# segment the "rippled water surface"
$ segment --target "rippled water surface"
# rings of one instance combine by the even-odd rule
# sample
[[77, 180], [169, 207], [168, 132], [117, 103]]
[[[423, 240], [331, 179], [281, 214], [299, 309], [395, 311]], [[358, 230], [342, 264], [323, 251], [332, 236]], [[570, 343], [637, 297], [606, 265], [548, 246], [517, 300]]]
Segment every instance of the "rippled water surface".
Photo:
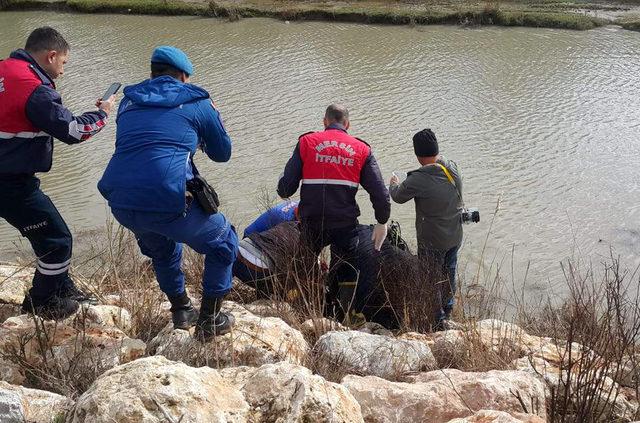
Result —
[[[351, 106], [352, 133], [371, 143], [387, 180], [393, 170], [409, 170], [416, 167], [409, 138], [422, 127], [432, 127], [439, 137], [442, 153], [457, 161], [464, 174], [466, 204], [481, 208], [483, 223], [465, 227], [464, 263], [472, 270], [483, 256], [485, 264], [501, 263], [510, 275], [513, 255], [514, 271], [521, 276], [530, 262], [529, 288], [542, 289], [560, 278], [560, 261], [575, 254], [596, 264], [608, 257], [611, 248], [629, 266], [637, 265], [640, 246], [640, 34], [609, 28], [585, 32], [515, 28], [395, 27], [314, 22], [289, 24], [275, 20], [251, 19], [230, 23], [214, 19], [0, 12], [0, 55], [4, 57], [13, 49], [22, 45], [31, 28], [47, 24], [58, 28], [72, 44], [72, 56], [59, 87], [66, 105], [78, 113], [89, 107], [113, 80], [131, 84], [147, 77], [149, 52], [158, 44], [174, 44], [186, 50], [197, 67], [193, 82], [208, 89], [218, 104], [235, 144], [233, 159], [227, 164], [206, 163], [202, 156], [198, 164], [216, 186], [224, 202], [224, 212], [242, 229], [261, 209], [266, 194], [274, 198], [276, 181], [301, 132], [320, 129], [323, 109], [330, 102], [339, 101]], [[74, 146], [57, 144], [53, 171], [42, 176], [44, 189], [54, 200], [74, 232], [104, 226], [108, 213], [95, 186], [114, 148], [114, 121], [106, 130], [85, 144]], [[413, 205], [393, 205], [393, 218], [400, 221], [408, 238], [414, 240]], [[20, 240], [15, 230], [0, 220], [0, 251], [10, 255]], [[359, 196], [365, 223], [373, 217], [366, 195]]]

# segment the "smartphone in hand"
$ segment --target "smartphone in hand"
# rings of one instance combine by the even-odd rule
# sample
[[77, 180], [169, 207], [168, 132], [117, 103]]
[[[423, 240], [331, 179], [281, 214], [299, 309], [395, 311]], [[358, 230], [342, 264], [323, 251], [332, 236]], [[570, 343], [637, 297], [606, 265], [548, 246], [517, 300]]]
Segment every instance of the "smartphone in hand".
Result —
[[111, 84], [101, 99], [101, 101], [107, 101], [110, 97], [118, 92], [121, 87], [121, 83], [116, 82], [116, 83]]

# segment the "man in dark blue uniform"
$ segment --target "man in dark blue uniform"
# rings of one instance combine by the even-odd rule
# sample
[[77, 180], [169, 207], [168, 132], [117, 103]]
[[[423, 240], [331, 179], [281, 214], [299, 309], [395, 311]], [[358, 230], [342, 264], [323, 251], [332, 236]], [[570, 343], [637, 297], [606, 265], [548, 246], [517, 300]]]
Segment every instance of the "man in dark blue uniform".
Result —
[[8, 59], [0, 61], [0, 216], [17, 229], [29, 240], [37, 256], [37, 264], [32, 286], [23, 303], [23, 311], [37, 314], [45, 318], [62, 319], [72, 314], [80, 307], [78, 302], [90, 299], [77, 289], [68, 274], [72, 251], [72, 236], [65, 222], [50, 199], [39, 188], [40, 182], [35, 173], [49, 171], [52, 165], [53, 137], [69, 145], [85, 141], [102, 129], [105, 125], [115, 98], [96, 103], [98, 110], [75, 116], [62, 105], [61, 97], [55, 89], [54, 80], [63, 74], [69, 51], [69, 45], [54, 28], [44, 27], [33, 31], [27, 40], [25, 48], [14, 51]]
[[[191, 188], [199, 175], [192, 158], [200, 147], [212, 161], [225, 162], [230, 159], [232, 147], [231, 140], [207, 91], [188, 82], [195, 69], [184, 52], [172, 46], [162, 46], [155, 49], [151, 58], [151, 78], [124, 89], [124, 96], [119, 107], [117, 121], [116, 149], [98, 185], [100, 192], [108, 201], [115, 219], [134, 233], [142, 253], [151, 258], [159, 285], [172, 304], [172, 320], [175, 328], [187, 329], [196, 324], [195, 336], [204, 341], [230, 331], [234, 321], [232, 314], [221, 311], [222, 299], [232, 287], [232, 268], [237, 252], [237, 237], [234, 229], [224, 215], [201, 204], [196, 190]], [[193, 307], [185, 289], [185, 281], [181, 266], [183, 242], [205, 257], [203, 277], [203, 296], [199, 314]]]

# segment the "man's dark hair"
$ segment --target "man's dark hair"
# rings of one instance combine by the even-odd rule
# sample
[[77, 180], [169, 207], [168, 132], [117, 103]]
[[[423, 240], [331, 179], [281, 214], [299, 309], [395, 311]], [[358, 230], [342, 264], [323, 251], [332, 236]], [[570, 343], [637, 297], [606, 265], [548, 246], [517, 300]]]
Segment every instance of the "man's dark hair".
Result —
[[156, 78], [162, 76], [170, 76], [176, 79], [180, 79], [180, 78], [183, 73], [182, 71], [168, 64], [160, 63], [155, 63], [151, 62], [151, 77]]
[[25, 45], [25, 50], [32, 53], [36, 53], [44, 50], [49, 51], [54, 50], [61, 53], [64, 53], [70, 51], [70, 46], [60, 33], [56, 30], [50, 27], [42, 27], [34, 30], [29, 36]]
[[327, 107], [325, 115], [326, 119], [331, 122], [335, 122], [341, 124], [345, 124], [349, 117], [349, 113], [348, 109], [344, 106], [339, 104], [332, 104]]

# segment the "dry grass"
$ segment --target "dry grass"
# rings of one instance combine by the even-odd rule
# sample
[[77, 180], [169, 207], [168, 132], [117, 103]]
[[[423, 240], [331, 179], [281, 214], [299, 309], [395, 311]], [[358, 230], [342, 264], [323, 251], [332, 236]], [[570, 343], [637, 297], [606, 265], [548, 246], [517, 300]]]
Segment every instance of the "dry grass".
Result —
[[[527, 304], [523, 292], [512, 289], [511, 300], [504, 300], [505, 286], [501, 265], [487, 259], [490, 265], [479, 271], [459, 295], [456, 318], [466, 329], [461, 349], [455, 349], [446, 366], [469, 371], [481, 371], [512, 368], [512, 362], [523, 355], [514, 348], [519, 335], [505, 336], [496, 344], [488, 346], [478, 331], [473, 329], [476, 320], [488, 317], [514, 321], [530, 334], [556, 339], [558, 381], [549, 384], [548, 416], [551, 422], [580, 422], [617, 421], [622, 413], [618, 404], [624, 399], [638, 398], [640, 394], [637, 341], [640, 331], [640, 299], [638, 295], [638, 272], [624, 271], [613, 257], [601, 272], [589, 267], [581, 269], [571, 263], [565, 263], [564, 268], [568, 294], [561, 303], [550, 300], [541, 306]], [[127, 335], [149, 342], [168, 323], [169, 311], [161, 306], [164, 299], [158, 287], [149, 261], [140, 255], [134, 239], [126, 231], [109, 225], [105, 238], [96, 241], [86, 254], [76, 260], [74, 277], [85, 289], [90, 288], [101, 300], [122, 306], [132, 314], [133, 326]], [[303, 321], [313, 318], [317, 323], [306, 337], [312, 343], [329, 329], [321, 319], [327, 312], [326, 288], [330, 274], [317, 265], [310, 265], [300, 250], [297, 233], [284, 231], [272, 240], [275, 270], [272, 280], [274, 287], [273, 300], [289, 303], [291, 307], [274, 308], [272, 315], [281, 317], [293, 327], [300, 328]], [[105, 369], [99, 365], [101, 357], [87, 357], [88, 350], [80, 339], [72, 360], [53, 361], [51, 337], [55, 335], [55, 327], [42, 326], [31, 338], [26, 338], [4, 357], [20, 365], [27, 376], [27, 385], [62, 393], [74, 397], [82, 393]], [[434, 315], [434, 286], [421, 263], [410, 256], [398, 256], [396, 261], [382, 264], [378, 288], [385, 298], [384, 305], [390, 307], [403, 324], [397, 332], [428, 332]], [[224, 366], [251, 362], [252, 357], [233, 357], [230, 362], [219, 362], [220, 352], [193, 344], [179, 352], [184, 361], [194, 365]], [[307, 366], [335, 381], [354, 370], [339, 362], [325, 363], [312, 352], [304, 361]], [[199, 255], [187, 251], [183, 264], [190, 293], [198, 295], [203, 264]], [[255, 290], [237, 284], [231, 296], [235, 302], [246, 303], [255, 300]], [[39, 345], [41, 360], [26, 360], [24, 346]], [[512, 308], [507, 315], [505, 302]], [[625, 382], [623, 387], [612, 380]]]
[[[569, 295], [560, 307], [548, 306], [543, 313], [533, 320], [539, 332], [564, 342], [563, 348], [559, 349], [559, 362], [560, 384], [552, 390], [549, 412], [551, 422], [579, 422], [615, 421], [623, 414], [635, 420], [640, 414], [622, 410], [616, 404], [622, 398], [638, 398], [639, 390], [637, 344], [640, 334], [640, 303], [638, 295], [638, 276], [636, 271], [623, 271], [617, 259], [613, 258], [604, 267], [604, 273], [599, 278], [592, 269], [580, 272], [570, 263], [564, 266]], [[626, 388], [622, 388], [611, 381], [625, 381]]]
[[132, 328], [127, 335], [148, 342], [168, 323], [169, 317], [166, 310], [161, 307], [166, 298], [159, 289], [150, 260], [140, 256], [138, 247], [132, 234], [123, 228], [109, 223], [107, 227], [105, 237], [96, 239], [84, 254], [85, 258], [80, 260], [81, 264], [75, 266], [74, 280], [83, 288], [91, 292], [103, 303], [110, 303], [125, 308], [132, 315]]
[[[117, 351], [114, 357], [114, 349], [100, 349], [90, 337], [90, 330], [83, 320], [82, 313], [79, 313], [77, 323], [82, 329], [70, 332], [70, 326], [49, 321], [44, 321], [33, 315], [34, 330], [28, 329], [15, 334], [11, 339], [5, 339], [1, 358], [18, 366], [26, 378], [26, 386], [58, 393], [74, 399], [87, 390], [97, 377], [114, 366], [119, 357]], [[61, 343], [63, 338], [67, 339]]]

